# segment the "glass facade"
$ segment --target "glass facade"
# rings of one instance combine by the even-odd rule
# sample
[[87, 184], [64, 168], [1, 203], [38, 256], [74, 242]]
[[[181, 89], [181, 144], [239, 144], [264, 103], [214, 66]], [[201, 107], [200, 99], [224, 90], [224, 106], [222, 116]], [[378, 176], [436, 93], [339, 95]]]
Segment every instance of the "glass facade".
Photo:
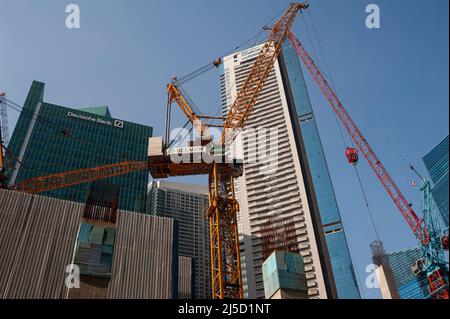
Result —
[[447, 173], [439, 182], [434, 185], [431, 191], [432, 195], [440, 214], [445, 225], [449, 228], [449, 174]]
[[423, 157], [423, 161], [434, 185], [432, 189], [432, 195], [440, 213], [444, 223], [448, 228], [449, 224], [449, 137], [448, 135]]
[[204, 214], [205, 210], [209, 207], [208, 191], [206, 186], [192, 185], [188, 184], [174, 183], [163, 181], [153, 181], [148, 185], [147, 205], [146, 210], [149, 215], [172, 218], [178, 222], [178, 234], [179, 238], [178, 247], [178, 252], [180, 256], [187, 256], [193, 258], [194, 272], [194, 292], [193, 297], [197, 299], [207, 299], [211, 298], [210, 246], [209, 237], [209, 224]]
[[411, 267], [416, 261], [422, 257], [421, 250], [418, 248], [412, 248], [414, 249], [409, 249], [385, 253], [385, 258], [391, 269], [396, 283], [398, 287], [408, 282], [415, 277], [411, 269]]
[[425, 292], [427, 288], [427, 280], [426, 276], [415, 277], [414, 273], [412, 271], [411, 267], [416, 261], [422, 257], [421, 249], [417, 248], [414, 248], [385, 253], [385, 259], [391, 268], [395, 283], [397, 287], [401, 299], [423, 299], [426, 297]]
[[332, 266], [334, 277], [339, 298], [344, 299], [359, 299], [360, 295], [350, 254], [331, 180], [311, 104], [302, 71], [299, 59], [295, 50], [287, 41], [283, 48], [283, 59], [288, 75], [291, 93], [294, 101], [296, 113], [298, 120], [312, 178], [312, 181], [319, 209]]
[[[29, 92], [16, 126], [9, 145], [9, 149], [14, 156], [6, 159], [10, 164], [14, 165], [15, 169], [10, 168], [8, 172], [11, 185], [26, 179], [60, 172], [121, 162], [127, 160], [146, 161], [147, 157], [148, 138], [152, 136], [152, 127], [141, 125], [111, 118], [108, 107], [96, 107], [92, 111], [88, 108], [83, 110], [78, 110], [51, 104], [43, 102], [44, 90], [44, 83], [34, 81]], [[148, 176], [148, 171], [141, 171], [107, 179], [103, 181], [120, 187], [119, 204], [119, 209], [144, 213]], [[41, 195], [79, 202], [85, 202], [90, 184], [83, 184], [45, 192]]]
[[421, 288], [420, 283], [415, 277], [397, 288], [401, 299], [424, 299], [427, 297], [426, 296]]

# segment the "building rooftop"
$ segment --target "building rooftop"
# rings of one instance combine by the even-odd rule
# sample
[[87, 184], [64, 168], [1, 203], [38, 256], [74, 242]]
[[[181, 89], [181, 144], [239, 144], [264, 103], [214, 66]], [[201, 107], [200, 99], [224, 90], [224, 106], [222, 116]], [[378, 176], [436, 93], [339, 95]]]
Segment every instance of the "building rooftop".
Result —
[[86, 107], [78, 108], [78, 110], [90, 113], [96, 115], [104, 116], [107, 117], [111, 118], [112, 117], [110, 112], [108, 106], [96, 106], [92, 107]]

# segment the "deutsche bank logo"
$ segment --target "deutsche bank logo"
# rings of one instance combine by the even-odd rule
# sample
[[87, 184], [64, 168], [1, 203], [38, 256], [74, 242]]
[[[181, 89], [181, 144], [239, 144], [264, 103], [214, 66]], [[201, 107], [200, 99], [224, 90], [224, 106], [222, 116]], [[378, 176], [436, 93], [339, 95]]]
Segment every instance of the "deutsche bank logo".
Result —
[[124, 126], [124, 122], [119, 120], [114, 120], [114, 126], [119, 128], [123, 128]]

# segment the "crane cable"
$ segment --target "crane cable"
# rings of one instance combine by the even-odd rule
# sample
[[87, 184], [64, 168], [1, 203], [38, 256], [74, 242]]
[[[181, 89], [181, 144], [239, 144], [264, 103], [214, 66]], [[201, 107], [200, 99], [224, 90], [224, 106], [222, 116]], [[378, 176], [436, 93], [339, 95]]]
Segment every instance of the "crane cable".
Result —
[[[178, 84], [183, 84], [199, 76], [216, 67], [218, 67], [213, 63], [209, 62], [209, 63], [203, 66], [198, 68], [184, 76], [176, 80], [177, 85]], [[248, 43], [255, 39], [259, 38], [265, 31], [263, 28], [262, 30], [247, 40], [242, 43], [238, 45], [233, 49], [222, 55], [221, 57], [226, 56], [236, 51], [247, 44]], [[232, 58], [233, 57], [231, 57], [226, 60], [222, 62], [222, 63]]]
[[[264, 24], [264, 26], [258, 33], [251, 37], [247, 40], [241, 43], [232, 49], [221, 56], [222, 57], [229, 55], [234, 52], [240, 49], [253, 40], [258, 39], [261, 35], [265, 33], [266, 30], [263, 28], [270, 24], [282, 14], [289, 6], [289, 5], [279, 12]], [[176, 84], [182, 84], [189, 81], [206, 72], [214, 68], [215, 64], [210, 62], [210, 63], [198, 68], [184, 76], [176, 80]], [[231, 59], [232, 57], [228, 58]]]
[[[178, 84], [183, 84], [207, 72], [208, 71], [217, 67], [214, 63], [209, 62], [209, 63], [199, 68], [176, 80], [177, 85]], [[226, 56], [241, 48], [242, 47], [253, 40], [259, 38], [265, 31], [262, 29], [259, 33], [253, 36], [244, 42], [240, 44], [233, 49], [221, 56]], [[227, 59], [223, 61], [223, 62], [227, 61], [232, 58], [231, 57]]]
[[[168, 145], [167, 148], [167, 149], [171, 147], [171, 146], [175, 141], [181, 133], [186, 127], [190, 122], [189, 118], [186, 123], [184, 125], [178, 132], [177, 134]], [[180, 145], [182, 141], [183, 142], [185, 138], [183, 138], [183, 140], [176, 145], [176, 147], [180, 147], [178, 146]], [[191, 131], [190, 129], [189, 134]]]
[[[329, 78], [335, 94], [337, 94], [336, 87], [332, 75], [329, 65], [326, 58], [317, 32], [310, 11], [308, 11], [308, 14], [316, 40], [318, 44], [320, 52], [326, 68]], [[378, 230], [377, 230], [372, 211], [368, 202], [367, 196], [359, 173], [358, 169], [355, 164], [354, 168], [364, 199], [369, 215], [374, 232], [376, 236], [377, 240], [381, 241]], [[335, 112], [333, 113], [337, 122], [341, 137], [344, 146], [349, 145], [345, 141], [343, 132], [342, 131], [341, 123], [339, 121]], [[348, 133], [348, 136], [351, 142], [350, 145], [354, 146], [353, 141]], [[309, 42], [313, 43], [311, 37]], [[308, 33], [308, 37], [310, 37], [309, 31]]]
[[362, 183], [359, 172], [356, 166], [356, 164], [354, 167], [357, 178], [362, 192], [367, 209], [369, 213], [369, 215], [374, 232], [378, 241], [381, 242], [381, 239], [376, 227], [375, 224], [374, 218], [370, 207], [368, 201], [367, 196]]
[[[329, 64], [327, 60], [322, 46], [313, 20], [309, 9], [308, 12], [308, 16], [311, 23], [311, 27], [314, 35], [318, 44], [319, 51], [323, 61], [327, 72], [320, 71], [327, 77], [327, 73], [331, 85], [337, 97], [337, 92], [335, 84]], [[373, 230], [377, 240], [381, 242], [380, 236], [376, 226], [372, 211], [370, 207], [366, 193], [359, 173], [358, 169], [355, 164], [354, 169], [358, 180], [359, 186], [363, 195], [364, 200], [368, 213]], [[349, 144], [354, 147], [353, 141], [349, 135], [349, 133], [347, 136], [351, 142], [347, 145], [346, 141], [341, 124], [335, 112], [333, 112], [338, 128], [342, 142], [345, 148]], [[318, 63], [319, 70], [321, 68], [317, 53], [308, 28], [304, 18], [303, 18], [307, 35], [311, 44], [312, 50], [313, 48], [313, 53]], [[354, 263], [357, 270], [356, 275], [359, 286], [361, 286], [361, 281], [357, 267], [355, 262]], [[352, 260], [354, 261], [355, 259], [352, 253], [351, 243], [347, 240], [350, 249], [349, 253]], [[361, 289], [360, 292], [364, 299], [364, 293]]]
[[[308, 12], [308, 17], [311, 22], [312, 30], [318, 45], [319, 52], [321, 56], [323, 61], [333, 90], [338, 97], [337, 92], [334, 80], [327, 60], [325, 56], [323, 48], [320, 40], [313, 20], [309, 9]], [[370, 217], [371, 225], [375, 234], [377, 240], [381, 242], [380, 236], [375, 223], [372, 211], [369, 204], [368, 200], [358, 169], [356, 165], [354, 165], [355, 172], [357, 177], [360, 188], [363, 195], [364, 201]], [[333, 112], [336, 121], [338, 125], [339, 132], [343, 143], [346, 148], [349, 144], [354, 148], [354, 143], [348, 133], [347, 136], [351, 142], [348, 144], [346, 143], [343, 132], [341, 124], [335, 112]], [[313, 42], [307, 29], [308, 36], [310, 39], [311, 44], [314, 48]]]
[[[235, 87], [237, 79], [237, 77], [234, 77], [234, 80], [225, 92], [225, 97], [227, 97], [231, 94], [231, 90]], [[251, 41], [252, 40], [254, 39], [255, 41], [253, 44], [253, 46], [255, 46], [259, 44], [261, 39], [260, 37], [264, 32], [264, 30], [262, 30], [258, 35], [257, 37], [252, 37]], [[219, 105], [214, 116], [218, 116], [222, 109], [221, 105]], [[238, 91], [238, 88], [235, 89]], [[249, 42], [248, 40], [246, 43]], [[229, 59], [225, 60], [226, 61]], [[269, 21], [268, 23], [270, 23]], [[227, 106], [228, 108], [228, 105]]]
[[[214, 63], [211, 62], [199, 68], [198, 68], [184, 76], [180, 78], [174, 80], [174, 82], [180, 90], [184, 97], [189, 98], [189, 102], [192, 109], [199, 114], [203, 113], [199, 109], [193, 102], [192, 98], [181, 88], [181, 85], [186, 83], [211, 70], [218, 66]], [[263, 28], [256, 34], [245, 41], [236, 46], [232, 49], [226, 53], [221, 56], [222, 57], [227, 56], [238, 50], [242, 48], [255, 39], [253, 46], [257, 45], [261, 41], [261, 37], [266, 31], [265, 27], [281, 16], [281, 14], [290, 6], [288, 5], [279, 12], [264, 24]], [[236, 78], [226, 94], [228, 96], [236, 81]], [[219, 106], [214, 116], [218, 116], [218, 115], [221, 110], [221, 106]], [[228, 59], [221, 61], [221, 65], [222, 64], [229, 60], [233, 58], [231, 55]], [[205, 120], [205, 124], [209, 123], [210, 119]], [[183, 139], [179, 144], [185, 140]], [[191, 128], [190, 132], [193, 130]]]
[[[312, 39], [309, 29], [306, 23], [306, 19], [302, 19], [305, 27], [310, 44], [312, 48], [315, 59], [317, 62], [317, 66], [321, 72], [324, 76], [330, 79], [330, 83], [337, 97], [337, 92], [336, 88], [329, 65], [327, 61], [320, 41], [313, 21], [309, 9], [308, 11], [308, 15], [312, 25], [313, 33], [318, 43], [318, 47], [327, 72], [323, 72], [322, 69], [320, 61], [316, 52], [315, 46]], [[348, 145], [339, 120], [335, 112], [333, 112], [334, 117], [338, 127], [339, 133], [345, 147]], [[350, 137], [350, 144], [352, 144], [352, 141]]]

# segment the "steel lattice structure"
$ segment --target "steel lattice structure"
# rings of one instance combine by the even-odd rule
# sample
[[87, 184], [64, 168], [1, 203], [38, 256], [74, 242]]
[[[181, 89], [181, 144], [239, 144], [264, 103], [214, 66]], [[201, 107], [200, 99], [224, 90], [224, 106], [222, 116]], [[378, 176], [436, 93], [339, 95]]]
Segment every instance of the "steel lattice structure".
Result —
[[[172, 163], [169, 156], [163, 155], [150, 158], [148, 162], [126, 162], [66, 172], [29, 179], [11, 187], [16, 190], [31, 193], [37, 193], [54, 189], [67, 187], [142, 170], [148, 169], [154, 178], [162, 178], [171, 176], [205, 174], [209, 174], [209, 190], [210, 206], [206, 213], [210, 222], [211, 259], [212, 279], [212, 295], [214, 299], [233, 298], [243, 298], [243, 291], [240, 264], [239, 245], [237, 227], [237, 214], [239, 207], [235, 198], [234, 187], [234, 178], [242, 172], [232, 165], [223, 162], [217, 163]], [[224, 121], [222, 139], [224, 150], [235, 138], [239, 129], [244, 127], [271, 70], [289, 33], [297, 12], [308, 7], [308, 3], [292, 3], [273, 27], [254, 64], [249, 74]], [[200, 119], [223, 119], [218, 117], [211, 117], [196, 115], [188, 100], [177, 87], [175, 80], [168, 88], [168, 115], [171, 103], [176, 102], [191, 123]], [[203, 124], [199, 131], [204, 135], [208, 134]], [[167, 131], [170, 120], [166, 124], [166, 143], [168, 143]], [[222, 61], [219, 59], [213, 62], [216, 67]]]

